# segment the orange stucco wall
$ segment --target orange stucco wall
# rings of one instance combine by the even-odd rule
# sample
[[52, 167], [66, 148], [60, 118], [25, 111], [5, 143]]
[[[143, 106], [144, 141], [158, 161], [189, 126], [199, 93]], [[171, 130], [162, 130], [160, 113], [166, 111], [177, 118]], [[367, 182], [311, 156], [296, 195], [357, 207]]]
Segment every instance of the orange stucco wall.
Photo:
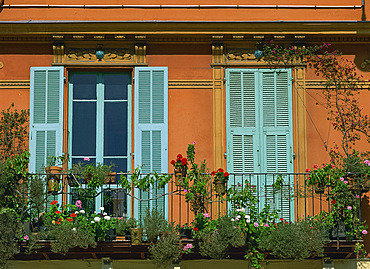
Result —
[[[256, 13], [256, 9], [228, 9], [223, 8], [211, 9], [207, 8], [203, 9], [191, 8], [186, 9], [173, 8], [169, 9], [165, 8], [161, 9], [123, 8], [115, 9], [113, 13], [110, 9], [104, 9], [97, 12], [93, 9], [88, 9], [80, 8], [63, 10], [59, 8], [55, 9], [41, 8], [43, 9], [27, 8], [5, 8], [2, 14], [2, 20], [8, 21], [17, 20], [100, 20], [106, 21], [111, 20], [156, 20], [221, 21], [270, 21], [282, 20], [293, 21], [302, 20], [302, 15], [309, 20], [321, 20], [325, 21], [346, 20], [361, 20], [362, 13], [360, 9], [306, 9], [302, 10], [270, 7]], [[220, 0], [214, 1], [209, 0], [177, 1], [172, 0], [152, 1], [147, 0], [139, 1], [132, 0], [123, 2], [118, 0], [105, 1], [103, 5], [213, 5], [305, 5], [350, 6], [361, 5], [361, 0], [337, 1], [332, 0], [323, 2], [318, 0], [304, 1], [285, 0], [253, 1], [239, 1], [235, 0], [231, 1], [224, 1]], [[78, 2], [71, 0], [64, 1], [60, 0], [55, 1], [45, 0], [36, 2], [31, 0], [10, 0], [5, 3], [11, 5], [30, 5], [34, 4], [67, 5], [102, 5], [101, 1], [94, 0]]]

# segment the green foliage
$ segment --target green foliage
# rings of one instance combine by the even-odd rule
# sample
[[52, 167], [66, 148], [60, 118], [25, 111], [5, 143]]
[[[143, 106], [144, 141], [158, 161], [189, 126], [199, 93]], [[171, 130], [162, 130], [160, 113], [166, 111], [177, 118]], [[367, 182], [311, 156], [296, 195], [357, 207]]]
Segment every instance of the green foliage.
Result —
[[46, 165], [47, 167], [52, 166], [61, 166], [67, 162], [69, 157], [68, 153], [63, 153], [62, 155], [58, 156], [50, 156], [52, 155], [47, 156], [47, 161]]
[[142, 174], [142, 170], [143, 164], [141, 167], [137, 167], [131, 175], [131, 180], [129, 180], [126, 176], [122, 175], [121, 176], [119, 184], [120, 184], [122, 188], [127, 189], [129, 192], [131, 189], [131, 187], [135, 187], [141, 189], [139, 190], [147, 191], [150, 189], [159, 189], [164, 188], [167, 183], [169, 182], [172, 177], [171, 175], [161, 175], [154, 171], [150, 173], [144, 174]]
[[130, 231], [131, 228], [135, 228], [137, 227], [137, 223], [136, 219], [132, 218], [129, 218], [129, 219], [121, 217], [122, 218], [118, 218], [115, 224], [115, 227], [117, 235], [125, 235], [125, 233]]
[[28, 130], [29, 110], [21, 110], [19, 113], [17, 109], [13, 110], [14, 106], [13, 102], [8, 109], [0, 112], [1, 117], [0, 120], [0, 159], [5, 160], [13, 156], [18, 155], [25, 151], [28, 147]]
[[180, 259], [182, 254], [182, 250], [179, 245], [179, 237], [175, 228], [173, 225], [170, 225], [168, 231], [162, 234], [158, 241], [153, 244], [149, 245], [149, 253], [151, 254], [151, 258], [156, 267], [169, 267], [172, 263], [176, 263]]
[[267, 251], [281, 259], [291, 259], [300, 260], [308, 258], [315, 254], [323, 257], [324, 245], [329, 240], [327, 230], [323, 224], [313, 219], [309, 219], [301, 222], [291, 223], [282, 222], [277, 224], [277, 228], [272, 230], [262, 236], [259, 245], [260, 248]]
[[161, 212], [154, 208], [151, 210], [148, 208], [145, 215], [144, 220], [144, 224], [143, 228], [147, 235], [147, 239], [149, 243], [153, 243], [157, 241], [158, 236], [162, 233], [167, 230], [168, 226], [168, 223], [164, 216]]
[[19, 252], [17, 243], [21, 236], [20, 229], [20, 224], [19, 219], [14, 209], [2, 208], [0, 211], [0, 268], [7, 268], [8, 264], [7, 261], [13, 257], [13, 256]]
[[191, 167], [186, 178], [184, 180], [182, 184], [182, 188], [184, 189], [186, 202], [190, 204], [190, 208], [196, 216], [199, 213], [204, 213], [208, 211], [208, 201], [210, 197], [209, 193], [211, 192], [211, 176], [208, 174], [209, 170], [206, 165], [206, 161], [204, 159], [200, 164], [200, 165], [195, 162], [195, 142], [192, 144], [188, 144], [187, 155], [187, 159], [191, 165]]
[[44, 181], [41, 177], [37, 176], [30, 176], [29, 192], [30, 204], [30, 208], [34, 208], [39, 212], [43, 211], [44, 199]]
[[242, 247], [245, 243], [245, 238], [242, 232], [235, 226], [233, 222], [229, 216], [223, 216], [216, 221], [216, 225], [215, 229], [202, 229], [200, 233], [200, 239], [199, 246], [201, 255], [209, 257], [215, 259], [221, 259], [226, 258], [227, 249], [232, 246], [233, 247]]

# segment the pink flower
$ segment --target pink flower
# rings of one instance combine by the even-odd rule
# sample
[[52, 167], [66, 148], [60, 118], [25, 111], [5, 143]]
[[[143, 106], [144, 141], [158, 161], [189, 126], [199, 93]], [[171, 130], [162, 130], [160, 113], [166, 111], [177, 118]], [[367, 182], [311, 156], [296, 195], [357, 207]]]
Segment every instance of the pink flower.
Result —
[[203, 215], [205, 218], [209, 218], [210, 217], [208, 213], [204, 213]]
[[368, 233], [367, 230], [363, 230], [362, 233], [362, 234], [366, 235]]
[[270, 226], [266, 223], [265, 222], [264, 227], [268, 227]]
[[29, 236], [27, 235], [26, 235], [22, 238], [25, 240], [29, 240]]
[[90, 158], [88, 157], [84, 157], [84, 161], [90, 161]]
[[348, 184], [348, 181], [343, 181], [343, 183]]
[[255, 227], [258, 227], [259, 225], [256, 221], [254, 224]]
[[187, 191], [187, 189], [184, 189], [185, 194]]
[[353, 208], [351, 206], [347, 206], [347, 209], [350, 210]]
[[344, 178], [342, 177], [339, 178], [341, 179], [339, 180], [344, 181]]
[[195, 145], [196, 143], [194, 140], [193, 144]]
[[77, 208], [81, 209], [82, 207], [82, 202], [79, 200], [77, 200], [75, 204]]
[[358, 193], [355, 197], [358, 199], [359, 197]]

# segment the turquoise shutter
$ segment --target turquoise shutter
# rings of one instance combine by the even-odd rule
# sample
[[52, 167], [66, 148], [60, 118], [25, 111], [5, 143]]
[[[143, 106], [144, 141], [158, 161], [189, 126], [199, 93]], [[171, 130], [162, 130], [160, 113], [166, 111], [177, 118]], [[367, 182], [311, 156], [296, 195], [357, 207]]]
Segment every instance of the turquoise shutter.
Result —
[[227, 170], [234, 173], [253, 173], [258, 167], [258, 161], [255, 157], [258, 153], [259, 138], [256, 134], [256, 124], [257, 120], [256, 116], [256, 101], [258, 97], [256, 89], [256, 70], [238, 69], [237, 70], [230, 69], [226, 71], [227, 85], [227, 96], [226, 105], [227, 111], [227, 145], [228, 151], [227, 166]]
[[[227, 171], [234, 173], [293, 173], [292, 146], [292, 95], [291, 70], [285, 69], [227, 69], [226, 74], [226, 116], [227, 122], [226, 126], [227, 140]], [[289, 216], [294, 217], [293, 202], [290, 198], [290, 189], [288, 185], [284, 186], [279, 193], [273, 193], [271, 185], [274, 181], [274, 177], [261, 175], [247, 178], [254, 185], [258, 187], [258, 194], [260, 201], [260, 209], [262, 209], [265, 203], [270, 205], [272, 209], [278, 209], [282, 211], [281, 215], [285, 217]], [[228, 184], [240, 183], [241, 177], [237, 175], [235, 181], [231, 180]], [[294, 182], [289, 182], [292, 187]]]
[[[154, 170], [158, 173], [168, 173], [168, 80], [168, 72], [166, 67], [136, 67], [135, 72], [135, 146], [134, 148], [135, 152], [134, 164], [136, 167], [143, 165], [142, 173], [149, 173]], [[154, 207], [163, 211], [167, 216], [166, 203], [166, 199], [162, 197], [158, 199], [143, 201], [139, 201], [135, 208], [135, 216], [140, 219], [143, 219], [146, 209]], [[165, 189], [154, 189], [149, 192], [151, 193], [140, 191], [139, 194], [140, 199], [144, 200], [154, 198], [153, 196], [164, 194]]]
[[[293, 167], [292, 108], [292, 93], [291, 70], [281, 69], [275, 70], [260, 70], [260, 79], [262, 94], [262, 105], [260, 109], [262, 114], [261, 121], [263, 150], [262, 155], [261, 171], [268, 173], [293, 173]], [[274, 193], [271, 186], [274, 182], [275, 178], [269, 174], [264, 182], [265, 198], [265, 203], [270, 205], [271, 209], [276, 209], [280, 210], [280, 217], [287, 219], [294, 220], [294, 211], [293, 209], [294, 203], [290, 196], [290, 186], [294, 186], [294, 181], [290, 182], [286, 176], [285, 181], [285, 185], [278, 191]]]
[[31, 152], [29, 172], [40, 172], [42, 168], [46, 165], [46, 160], [48, 155], [58, 156], [62, 154], [63, 138], [63, 95], [64, 69], [61, 67], [32, 67], [31, 72], [30, 101], [30, 154]]
[[[46, 165], [47, 155], [58, 156], [62, 154], [63, 140], [63, 97], [64, 71], [63, 67], [31, 67], [30, 82], [30, 153], [29, 172], [34, 173], [39, 172], [44, 173], [43, 169]], [[61, 204], [61, 195], [57, 196], [49, 196], [47, 201], [58, 200]]]

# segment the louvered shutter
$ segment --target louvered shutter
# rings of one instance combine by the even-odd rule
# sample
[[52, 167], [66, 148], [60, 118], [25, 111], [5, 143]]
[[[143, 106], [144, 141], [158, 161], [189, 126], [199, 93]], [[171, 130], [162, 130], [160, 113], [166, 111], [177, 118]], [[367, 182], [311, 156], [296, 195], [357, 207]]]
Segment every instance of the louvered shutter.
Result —
[[232, 171], [234, 173], [253, 173], [257, 168], [258, 164], [257, 159], [253, 157], [258, 154], [258, 150], [259, 138], [256, 134], [256, 97], [256, 71], [244, 69], [245, 70], [227, 70], [227, 99], [226, 103], [227, 111], [227, 116], [228, 150], [228, 171]]
[[[291, 71], [287, 69], [227, 69], [226, 74], [226, 92], [227, 142], [227, 171], [235, 173], [293, 173], [292, 146], [292, 102]], [[283, 188], [281, 193], [273, 195], [271, 186], [274, 182], [273, 176], [255, 176], [247, 178], [252, 184], [258, 186], [258, 195], [260, 202], [260, 210], [267, 203], [273, 202], [276, 209], [282, 210], [281, 214], [285, 216], [293, 214], [293, 201], [288, 199], [282, 199], [289, 196], [289, 189]], [[236, 176], [236, 183], [240, 182], [241, 177]]]
[[[34, 173], [39, 172], [44, 173], [43, 169], [46, 165], [47, 156], [58, 156], [62, 155], [63, 139], [63, 99], [64, 71], [63, 67], [31, 67], [30, 84], [30, 155], [29, 172]], [[57, 198], [61, 200], [61, 197], [50, 197], [49, 199], [57, 200]]]
[[[167, 173], [168, 171], [168, 75], [166, 67], [139, 67], [135, 69], [135, 156], [135, 167], [143, 165], [142, 173], [149, 173], [154, 170], [158, 173]], [[143, 201], [139, 201], [135, 207], [135, 215], [138, 219], [142, 220], [145, 215], [146, 209], [154, 207], [159, 210], [162, 210], [167, 216], [166, 198], [162, 197], [158, 199], [151, 199], [157, 197], [164, 193], [165, 189], [155, 189], [148, 192], [140, 191], [139, 196]]]
[[[291, 70], [279, 69], [277, 70], [260, 70], [260, 78], [262, 94], [262, 106], [260, 110], [262, 114], [261, 121], [263, 149], [262, 156], [261, 171], [268, 173], [293, 173], [292, 144], [292, 105]], [[270, 204], [271, 208], [280, 210], [279, 216], [285, 219], [294, 219], [293, 200], [290, 199], [290, 189], [289, 185], [282, 186], [280, 190], [274, 194], [271, 186], [274, 182], [274, 177], [268, 174], [264, 184], [265, 195], [263, 195], [266, 204]], [[286, 182], [286, 183], [293, 185], [294, 182]], [[263, 204], [263, 199], [260, 200]]]

